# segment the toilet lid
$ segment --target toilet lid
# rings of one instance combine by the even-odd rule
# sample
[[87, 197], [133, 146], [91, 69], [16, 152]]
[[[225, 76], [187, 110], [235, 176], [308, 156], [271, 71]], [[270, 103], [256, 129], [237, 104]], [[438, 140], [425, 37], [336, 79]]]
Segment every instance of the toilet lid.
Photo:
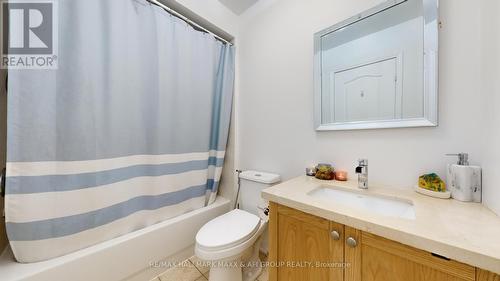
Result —
[[231, 247], [240, 243], [250, 238], [258, 229], [260, 225], [260, 218], [248, 212], [237, 209], [235, 209], [208, 222], [199, 230], [196, 236], [196, 241], [199, 246], [213, 250], [218, 250]]

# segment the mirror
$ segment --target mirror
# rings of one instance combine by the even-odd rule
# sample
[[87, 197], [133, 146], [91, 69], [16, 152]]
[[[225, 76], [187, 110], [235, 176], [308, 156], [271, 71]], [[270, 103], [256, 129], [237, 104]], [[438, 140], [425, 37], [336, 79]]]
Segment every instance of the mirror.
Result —
[[344, 130], [386, 128], [432, 126], [437, 126], [438, 76], [438, 0], [397, 0], [385, 2], [371, 9], [315, 34], [314, 39], [315, 50], [314, 61], [315, 107], [315, 126], [317, 130]]

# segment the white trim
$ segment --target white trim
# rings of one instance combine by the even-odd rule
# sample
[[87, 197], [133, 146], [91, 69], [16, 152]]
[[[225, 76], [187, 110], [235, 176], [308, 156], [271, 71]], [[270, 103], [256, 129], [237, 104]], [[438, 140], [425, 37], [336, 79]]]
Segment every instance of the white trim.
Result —
[[399, 128], [406, 127], [433, 127], [437, 125], [428, 120], [424, 118], [418, 118], [416, 119], [388, 120], [374, 121], [353, 122], [345, 123], [323, 124], [316, 128], [317, 131], [333, 131], [350, 130], [373, 129]]

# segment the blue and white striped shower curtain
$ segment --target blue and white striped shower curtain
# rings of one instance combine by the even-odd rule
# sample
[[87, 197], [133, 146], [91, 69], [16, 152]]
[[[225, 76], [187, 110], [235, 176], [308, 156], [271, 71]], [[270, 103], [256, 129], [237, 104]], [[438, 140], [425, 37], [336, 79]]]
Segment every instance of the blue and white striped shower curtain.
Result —
[[11, 246], [18, 262], [33, 262], [53, 258], [124, 234], [210, 204], [215, 198], [221, 173], [230, 122], [234, 75], [234, 48], [214, 39], [211, 35], [195, 30], [183, 21], [142, 0], [73, 0], [59, 2], [59, 66], [57, 70], [10, 70], [8, 88], [8, 133], [6, 194], [6, 226]]

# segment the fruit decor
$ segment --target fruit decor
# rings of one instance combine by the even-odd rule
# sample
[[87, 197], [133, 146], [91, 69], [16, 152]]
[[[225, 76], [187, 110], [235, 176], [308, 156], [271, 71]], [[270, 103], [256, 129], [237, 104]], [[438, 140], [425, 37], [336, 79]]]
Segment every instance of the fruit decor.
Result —
[[333, 180], [335, 177], [334, 171], [333, 167], [329, 164], [318, 164], [316, 168], [316, 172], [315, 177], [322, 180]]
[[433, 173], [429, 174], [423, 175], [419, 177], [419, 187], [429, 190], [439, 192], [445, 192], [446, 190], [446, 186], [444, 182], [437, 174]]

